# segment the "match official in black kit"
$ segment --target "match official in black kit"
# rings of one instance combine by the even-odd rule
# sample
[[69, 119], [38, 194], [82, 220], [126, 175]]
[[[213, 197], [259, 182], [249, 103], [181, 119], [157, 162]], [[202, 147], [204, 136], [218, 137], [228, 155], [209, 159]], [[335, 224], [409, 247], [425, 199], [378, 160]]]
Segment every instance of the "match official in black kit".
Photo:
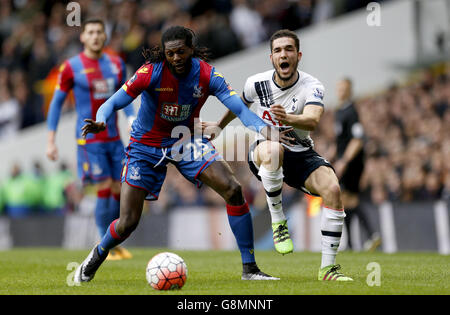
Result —
[[348, 235], [348, 248], [352, 249], [350, 223], [355, 216], [359, 217], [360, 226], [367, 231], [369, 238], [364, 244], [364, 249], [370, 251], [374, 250], [380, 245], [381, 241], [379, 233], [375, 232], [365, 214], [361, 209], [359, 194], [359, 186], [360, 180], [364, 167], [364, 130], [362, 125], [359, 120], [359, 116], [352, 98], [352, 81], [348, 78], [342, 78], [337, 85], [337, 93], [339, 104], [335, 114], [336, 152], [336, 159], [333, 164], [341, 186], [343, 203], [346, 209], [346, 214], [345, 223], [347, 227]]

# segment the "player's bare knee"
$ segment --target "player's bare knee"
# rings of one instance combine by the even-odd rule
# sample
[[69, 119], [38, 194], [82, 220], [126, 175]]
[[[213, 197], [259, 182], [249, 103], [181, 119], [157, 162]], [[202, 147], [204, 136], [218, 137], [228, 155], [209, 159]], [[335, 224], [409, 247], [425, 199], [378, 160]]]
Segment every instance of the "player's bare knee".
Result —
[[224, 193], [224, 197], [225, 201], [229, 204], [239, 204], [243, 198], [242, 188], [239, 182], [235, 181], [236, 180], [231, 180], [228, 184], [226, 189]]
[[97, 186], [97, 190], [111, 189], [112, 187], [113, 182], [112, 179], [109, 178], [105, 180], [98, 183]]
[[128, 235], [132, 233], [136, 228], [138, 224], [139, 220], [139, 218], [135, 216], [130, 214], [131, 215], [121, 215], [121, 216], [117, 224], [116, 229], [119, 235]]
[[111, 184], [111, 193], [114, 194], [120, 194], [121, 188], [121, 183], [118, 181], [113, 181]]
[[325, 188], [321, 194], [322, 198], [323, 198], [325, 203], [327, 204], [334, 205], [335, 208], [340, 207], [338, 206], [342, 203], [341, 198], [341, 190], [339, 184], [335, 183], [329, 185]]
[[275, 170], [279, 168], [282, 164], [284, 154], [284, 150], [281, 144], [277, 142], [269, 141], [265, 141], [260, 144], [260, 148], [258, 152], [259, 154], [259, 159], [264, 167], [271, 170]]

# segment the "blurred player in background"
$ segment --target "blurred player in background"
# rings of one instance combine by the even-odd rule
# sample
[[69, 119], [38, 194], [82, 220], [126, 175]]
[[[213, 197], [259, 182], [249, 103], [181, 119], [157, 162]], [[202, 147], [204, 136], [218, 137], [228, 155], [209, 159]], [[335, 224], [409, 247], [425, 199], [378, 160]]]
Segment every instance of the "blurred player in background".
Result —
[[346, 216], [345, 221], [348, 234], [348, 247], [352, 249], [350, 222], [355, 215], [358, 217], [362, 227], [367, 231], [369, 238], [364, 244], [364, 250], [373, 250], [380, 245], [381, 241], [379, 234], [375, 232], [365, 214], [361, 209], [359, 195], [359, 185], [364, 166], [364, 130], [359, 120], [359, 116], [352, 99], [352, 81], [348, 78], [344, 78], [337, 83], [337, 93], [339, 105], [335, 113], [336, 153], [336, 158], [333, 164], [341, 185], [343, 202], [346, 208]]
[[[84, 119], [95, 118], [98, 108], [126, 81], [126, 74], [125, 63], [118, 57], [104, 53], [103, 50], [106, 40], [105, 26], [103, 21], [98, 19], [90, 19], [83, 23], [80, 39], [84, 47], [83, 52], [65, 61], [60, 68], [60, 73], [57, 85], [50, 105], [48, 117], [48, 134], [47, 157], [55, 162], [58, 158], [58, 151], [55, 140], [57, 127], [62, 107], [69, 92], [73, 90], [76, 105], [77, 117], [76, 129], [77, 145], [78, 174], [84, 184], [95, 184], [97, 189], [97, 198], [95, 210], [95, 217], [100, 236], [104, 235], [111, 222], [119, 217], [120, 185], [120, 176], [124, 155], [124, 147], [120, 137], [116, 114], [110, 116], [107, 122], [108, 126], [104, 131], [95, 135], [90, 135], [84, 139], [81, 135], [81, 129]], [[131, 254], [124, 248], [117, 247], [112, 251], [108, 259], [115, 260], [125, 258], [131, 258]], [[130, 122], [134, 119], [134, 111], [133, 106], [127, 106], [124, 110]]]
[[[313, 150], [313, 142], [309, 134], [318, 124], [324, 110], [324, 88], [320, 81], [308, 74], [297, 69], [302, 56], [298, 37], [293, 31], [281, 30], [274, 33], [270, 39], [272, 70], [253, 75], [247, 79], [242, 96], [243, 100], [249, 106], [256, 103], [256, 112], [266, 123], [282, 130], [294, 129], [286, 134], [291, 140], [289, 145], [264, 139], [258, 135], [257, 140], [249, 149], [249, 165], [252, 172], [263, 183], [272, 220], [273, 237], [276, 250], [283, 254], [293, 252], [293, 244], [288, 232], [287, 222], [282, 206], [282, 190], [283, 180], [290, 186], [311, 194], [321, 196], [323, 200], [321, 223], [322, 243], [322, 260], [318, 275], [318, 280], [352, 281], [353, 279], [339, 272], [340, 266], [335, 263], [337, 251], [340, 243], [345, 215], [338, 180], [330, 163]], [[229, 110], [217, 124], [222, 130], [235, 116]]]
[[[120, 218], [112, 223], [99, 245], [94, 247], [88, 256], [75, 272], [75, 282], [90, 281], [104, 260], [109, 250], [126, 239], [138, 225], [145, 199], [157, 200], [165, 178], [168, 163], [173, 163], [184, 177], [199, 187], [204, 183], [218, 193], [225, 201], [230, 226], [238, 244], [243, 265], [242, 280], [279, 280], [260, 271], [255, 261], [252, 219], [240, 185], [228, 164], [221, 158], [207, 138], [200, 136], [193, 137], [194, 120], [199, 117], [200, 111], [208, 96], [214, 95], [237, 115], [247, 127], [255, 127], [257, 131], [268, 135], [270, 128], [267, 124], [247, 108], [235, 91], [227, 84], [223, 76], [205, 61], [208, 57], [206, 50], [195, 45], [193, 31], [181, 26], [173, 26], [164, 32], [161, 39], [161, 47], [143, 51], [147, 61], [117, 92], [102, 105], [97, 114], [96, 121], [87, 118], [82, 134], [98, 133], [107, 128], [110, 116], [140, 95], [142, 103], [136, 119], [133, 124], [125, 165], [122, 176], [121, 205]], [[184, 137], [179, 138], [181, 132]], [[188, 223], [185, 230], [189, 230]]]

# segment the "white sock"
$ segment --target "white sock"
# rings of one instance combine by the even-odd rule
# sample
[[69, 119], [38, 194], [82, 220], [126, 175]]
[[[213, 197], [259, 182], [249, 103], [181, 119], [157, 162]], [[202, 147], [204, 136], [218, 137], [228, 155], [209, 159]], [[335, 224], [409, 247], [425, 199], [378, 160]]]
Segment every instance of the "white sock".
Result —
[[261, 165], [258, 174], [261, 178], [264, 188], [266, 192], [266, 198], [271, 215], [271, 219], [272, 223], [278, 223], [286, 219], [283, 211], [282, 204], [282, 197], [283, 173], [283, 168], [281, 167], [274, 171], [268, 171], [265, 167]]
[[323, 268], [330, 265], [334, 265], [336, 262], [336, 257], [342, 233], [344, 223], [345, 213], [343, 209], [339, 210], [329, 208], [324, 206], [322, 209], [321, 220], [321, 232], [322, 236], [321, 240], [322, 246], [322, 255], [321, 268]]

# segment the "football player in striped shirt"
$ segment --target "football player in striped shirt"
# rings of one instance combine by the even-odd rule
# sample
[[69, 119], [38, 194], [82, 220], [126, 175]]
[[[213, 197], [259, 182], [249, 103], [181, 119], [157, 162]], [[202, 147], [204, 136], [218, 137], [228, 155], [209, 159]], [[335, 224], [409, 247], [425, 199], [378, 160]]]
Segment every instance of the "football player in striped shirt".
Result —
[[184, 177], [199, 187], [204, 183], [212, 188], [225, 200], [229, 224], [237, 242], [243, 266], [241, 280], [279, 280], [260, 271], [255, 261], [252, 219], [240, 185], [229, 166], [220, 156], [207, 138], [194, 135], [194, 120], [199, 117], [201, 108], [211, 94], [216, 96], [222, 103], [236, 114], [247, 127], [252, 127], [270, 139], [270, 126], [248, 109], [237, 94], [226, 82], [223, 76], [212, 66], [206, 62], [207, 56], [205, 50], [196, 46], [194, 32], [182, 26], [174, 26], [164, 32], [161, 39], [161, 47], [156, 47], [145, 54], [147, 61], [98, 111], [95, 121], [89, 118], [82, 131], [86, 135], [101, 132], [108, 126], [108, 120], [113, 112], [125, 106], [141, 94], [141, 106], [132, 127], [130, 144], [126, 150], [127, 156], [122, 176], [121, 205], [120, 218], [112, 223], [98, 246], [94, 247], [87, 257], [75, 272], [74, 282], [83, 282], [90, 281], [104, 260], [109, 250], [129, 237], [137, 226], [142, 212], [144, 199], [157, 200], [166, 175], [167, 163], [173, 163]]
[[[248, 163], [251, 171], [263, 183], [272, 220], [273, 237], [276, 250], [284, 255], [293, 251], [293, 244], [288, 232], [287, 222], [282, 206], [282, 188], [283, 182], [306, 193], [322, 197], [323, 203], [321, 218], [322, 248], [322, 261], [318, 276], [319, 280], [353, 281], [338, 271], [340, 266], [336, 264], [336, 257], [341, 238], [345, 215], [338, 180], [330, 163], [313, 150], [313, 142], [310, 136], [310, 131], [314, 130], [319, 122], [324, 109], [323, 98], [325, 89], [319, 80], [307, 73], [297, 70], [302, 56], [299, 39], [295, 33], [289, 30], [280, 30], [273, 34], [270, 40], [272, 69], [249, 77], [246, 81], [242, 97], [248, 106], [255, 104], [256, 113], [267, 123], [280, 130], [292, 130], [285, 135], [292, 139], [289, 144], [267, 140], [258, 135], [256, 141], [250, 146]], [[229, 110], [217, 124], [221, 131], [235, 116]], [[215, 123], [204, 123], [203, 128], [215, 126]]]
[[[57, 85], [50, 105], [47, 122], [48, 130], [47, 157], [54, 161], [58, 159], [58, 151], [55, 140], [58, 123], [62, 107], [69, 92], [73, 91], [77, 115], [76, 128], [78, 175], [84, 184], [95, 184], [97, 189], [97, 199], [95, 209], [95, 217], [100, 237], [104, 235], [111, 222], [119, 217], [120, 185], [120, 178], [124, 154], [124, 147], [120, 137], [116, 114], [110, 116], [107, 122], [108, 126], [103, 132], [83, 138], [81, 134], [81, 128], [87, 118], [94, 119], [100, 106], [125, 82], [126, 78], [125, 64], [120, 57], [105, 53], [103, 50], [106, 40], [105, 26], [103, 21], [99, 19], [90, 19], [83, 23], [80, 39], [84, 47], [83, 52], [65, 61], [61, 66]], [[132, 257], [126, 249], [118, 247], [112, 251], [108, 259], [114, 260]], [[130, 122], [135, 118], [133, 105], [123, 108]]]

